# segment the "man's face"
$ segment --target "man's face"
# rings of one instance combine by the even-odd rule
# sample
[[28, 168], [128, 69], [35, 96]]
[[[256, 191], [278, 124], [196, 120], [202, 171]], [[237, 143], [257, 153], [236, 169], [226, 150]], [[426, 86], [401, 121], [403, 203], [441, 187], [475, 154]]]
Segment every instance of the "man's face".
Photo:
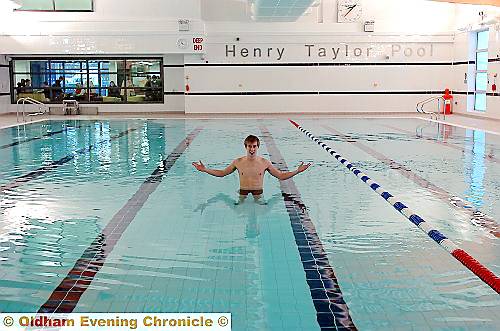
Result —
[[247, 155], [251, 157], [252, 157], [256, 156], [258, 148], [259, 148], [258, 144], [255, 140], [254, 142], [248, 142], [245, 147], [247, 151]]

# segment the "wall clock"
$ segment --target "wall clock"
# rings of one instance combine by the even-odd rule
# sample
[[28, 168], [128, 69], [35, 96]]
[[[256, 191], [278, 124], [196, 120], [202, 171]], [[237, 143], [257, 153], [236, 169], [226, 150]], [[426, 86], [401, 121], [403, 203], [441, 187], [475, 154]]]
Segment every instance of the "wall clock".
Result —
[[182, 49], [186, 49], [188, 45], [188, 41], [187, 40], [183, 38], [180, 38], [177, 40], [177, 44], [178, 48]]
[[337, 5], [338, 21], [339, 23], [350, 22], [358, 22], [361, 20], [362, 10], [361, 0], [338, 0]]

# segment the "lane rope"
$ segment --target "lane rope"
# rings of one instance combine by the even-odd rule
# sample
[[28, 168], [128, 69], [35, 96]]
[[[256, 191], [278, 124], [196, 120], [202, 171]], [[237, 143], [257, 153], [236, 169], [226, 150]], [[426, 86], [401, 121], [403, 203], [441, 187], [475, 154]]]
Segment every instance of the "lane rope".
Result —
[[407, 206], [407, 205], [385, 190], [362, 171], [354, 166], [351, 162], [338, 153], [329, 146], [317, 138], [310, 132], [301, 127], [300, 125], [292, 120], [289, 120], [292, 124], [336, 159], [355, 175], [370, 187], [370, 188], [381, 196], [399, 212], [448, 252], [500, 295], [500, 278], [487, 268], [471, 256], [452, 241], [445, 236]]

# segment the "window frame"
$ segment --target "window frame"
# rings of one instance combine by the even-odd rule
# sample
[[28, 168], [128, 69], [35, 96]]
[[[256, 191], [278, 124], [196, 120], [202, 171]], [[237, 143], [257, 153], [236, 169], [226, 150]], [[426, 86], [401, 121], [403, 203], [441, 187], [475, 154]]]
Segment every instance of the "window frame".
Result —
[[[9, 64], [11, 104], [16, 104], [16, 93], [15, 93], [17, 81], [15, 79], [16, 74], [43, 75], [51, 76], [52, 75], [58, 76], [68, 74], [77, 74], [86, 77], [87, 84], [81, 88], [88, 92], [92, 90], [99, 92], [97, 96], [102, 97], [100, 90], [109, 90], [109, 86], [102, 86], [101, 80], [103, 74], [123, 74], [125, 78], [125, 83], [123, 87], [119, 86], [119, 89], [124, 91], [122, 102], [115, 102], [118, 104], [165, 104], [164, 81], [164, 66], [162, 57], [158, 57], [145, 55], [146, 56], [109, 57], [101, 56], [63, 57], [13, 57]], [[159, 72], [156, 71], [144, 73], [144, 78], [148, 75], [155, 75], [159, 76], [161, 87], [153, 88], [152, 92], [162, 96], [159, 100], [136, 102], [138, 101], [128, 101], [128, 90], [139, 90], [146, 91], [147, 88], [139, 86], [127, 86], [127, 62], [133, 62], [139, 60], [153, 60], [159, 62]], [[33, 72], [14, 72], [15, 61], [47, 61], [48, 67], [47, 71]], [[64, 70], [52, 70], [51, 62], [63, 62], [65, 61], [86, 62], [86, 66], [85, 70], [80, 63], [80, 70], [76, 73], [76, 69]], [[113, 61], [114, 60], [123, 61], [124, 69], [118, 69], [115, 71], [101, 71], [101, 62]], [[87, 93], [87, 100], [78, 101], [83, 104], [112, 104], [112, 102], [92, 101], [89, 93]], [[89, 84], [91, 75], [97, 75], [98, 79], [98, 85], [90, 86]], [[88, 63], [93, 61], [97, 62], [97, 69], [90, 68]], [[74, 87], [69, 87], [63, 83], [61, 87], [64, 91], [70, 89], [74, 89]], [[51, 101], [46, 104], [60, 104], [61, 101]], [[51, 82], [48, 83], [51, 87]]]
[[[488, 59], [488, 48], [478, 48], [479, 41], [479, 34], [485, 32], [488, 34], [488, 45], [489, 43], [489, 29], [484, 29], [482, 30], [475, 31], [476, 41], [474, 56], [475, 55], [474, 62], [475, 60], [474, 71], [474, 105], [473, 110], [476, 112], [486, 113], [487, 107], [487, 103], [486, 105], [487, 100], [486, 95], [487, 97], [488, 83], [488, 64], [485, 69], [478, 70], [478, 53], [486, 53], [486, 58]], [[481, 90], [477, 89], [477, 75], [484, 73], [486, 76], [486, 86], [485, 90]], [[484, 110], [476, 108], [476, 103], [478, 94], [482, 95], [486, 99]]]
[[94, 0], [90, 0], [91, 2], [91, 9], [89, 10], [76, 9], [74, 10], [59, 10], [55, 9], [55, 0], [52, 0], [53, 6], [54, 9], [50, 10], [46, 10], [26, 9], [22, 9], [18, 8], [14, 9], [14, 11], [25, 12], [94, 12], [95, 7]]

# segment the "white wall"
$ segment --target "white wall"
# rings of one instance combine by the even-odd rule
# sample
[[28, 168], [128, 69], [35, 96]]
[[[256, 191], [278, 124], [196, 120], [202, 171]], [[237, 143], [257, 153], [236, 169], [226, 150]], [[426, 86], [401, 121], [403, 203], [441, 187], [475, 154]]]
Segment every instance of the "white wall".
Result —
[[[148, 0], [141, 2], [134, 0], [115, 0], [95, 1], [95, 12], [41, 12], [13, 11], [12, 2], [4, 0], [0, 4], [0, 42], [3, 54], [63, 54], [67, 55], [76, 54], [153, 54], [184, 53], [192, 51], [192, 43], [186, 50], [180, 50], [177, 46], [177, 38], [183, 37], [190, 41], [193, 37], [204, 36], [204, 24], [201, 20], [200, 0]], [[178, 25], [178, 19], [189, 19], [191, 23], [191, 32], [179, 32]]]
[[0, 7], [0, 13], [5, 21], [0, 22], [0, 32], [10, 28], [10, 22], [25, 22], [29, 21], [34, 22], [66, 22], [89, 21], [98, 21], [102, 22], [111, 21], [141, 21], [146, 24], [151, 21], [163, 20], [166, 18], [174, 18], [201, 19], [201, 15], [200, 0], [146, 0], [142, 1], [130, 0], [94, 0], [94, 12], [38, 12], [18, 11], [12, 12], [14, 6], [10, 0], [2, 0]]
[[[363, 21], [375, 19], [377, 32], [393, 32], [416, 33], [420, 34], [452, 31], [455, 24], [455, 6], [451, 4], [442, 2], [419, 0], [363, 0], [361, 2], [363, 7], [362, 16]], [[247, 1], [227, 0], [201, 0], [201, 11], [203, 20], [209, 22], [250, 22], [252, 13]], [[317, 0], [317, 5], [310, 8], [296, 22], [302, 26], [319, 23], [323, 25], [330, 25], [337, 22], [337, 0]], [[359, 32], [363, 31], [361, 23], [344, 23], [335, 25], [335, 31], [340, 32]]]
[[[428, 96], [429, 92], [441, 91], [446, 87], [459, 90], [463, 89], [463, 70], [467, 71], [467, 65], [451, 66], [451, 61], [465, 61], [464, 50], [467, 46], [461, 35], [454, 36], [454, 30], [475, 17], [477, 7], [422, 0], [363, 0], [363, 20], [375, 20], [375, 33], [364, 33], [362, 23], [337, 23], [337, 0], [323, 0], [321, 6], [313, 7], [295, 23], [256, 23], [251, 21], [249, 7], [245, 1], [229, 0], [147, 0], [139, 3], [134, 0], [98, 0], [93, 13], [43, 13], [13, 12], [10, 1], [0, 2], [0, 41], [3, 53], [11, 56], [20, 55], [131, 55], [136, 56], [147, 55], [164, 56], [165, 104], [147, 105], [99, 105], [100, 111], [185, 111], [189, 113], [210, 112], [301, 112], [316, 111], [320, 112], [377, 111], [414, 112], [416, 102]], [[181, 17], [191, 19], [191, 31], [184, 33], [178, 32], [178, 21]], [[203, 51], [195, 51], [191, 42], [193, 37], [204, 37]], [[177, 40], [182, 37], [189, 40], [189, 49], [178, 49]], [[236, 48], [235, 56], [226, 56], [226, 45]], [[185, 96], [177, 93], [184, 91], [186, 83], [190, 85], [190, 93]], [[269, 49], [269, 56], [253, 56], [258, 48], [263, 55]], [[13, 111], [12, 107], [0, 106], [0, 112]], [[0, 68], [0, 86], [5, 79]], [[346, 44], [350, 48], [346, 57], [344, 51]], [[462, 102], [457, 95], [458, 110]], [[0, 96], [0, 100], [11, 98]], [[327, 53], [324, 57], [321, 48]]]
[[[309, 112], [345, 112], [354, 111], [377, 112], [387, 111], [400, 112], [414, 112], [416, 103], [426, 97], [429, 92], [441, 91], [452, 84], [451, 60], [453, 55], [453, 33], [438, 33], [430, 35], [423, 35], [400, 33], [379, 33], [337, 32], [334, 25], [303, 24], [299, 27], [289, 23], [272, 23], [273, 31], [269, 32], [269, 23], [258, 23], [216, 22], [207, 24], [207, 52], [201, 60], [198, 56], [187, 57], [185, 70], [192, 91], [186, 98], [186, 112], [192, 113], [207, 112]], [[281, 92], [294, 92], [297, 94], [285, 94]], [[316, 92], [325, 94], [310, 95]]]
[[[455, 4], [416, 0], [405, 1], [393, 0], [363, 1], [363, 20], [375, 20], [376, 33], [364, 33], [362, 23], [337, 23], [337, 0], [323, 0], [320, 6], [314, 7], [295, 23], [248, 23], [248, 7], [230, 8], [234, 12], [239, 11], [234, 20], [222, 19], [225, 12], [202, 10], [206, 24], [207, 38], [206, 53], [202, 60], [195, 56], [186, 58], [186, 72], [192, 92], [186, 96], [186, 113], [209, 112], [346, 112], [353, 111], [376, 112], [386, 111], [403, 112], [414, 112], [416, 103], [430, 91], [439, 91], [452, 84], [453, 76], [449, 65], [427, 65], [436, 62], [451, 62], [453, 54], [453, 29], [455, 25]], [[369, 66], [307, 66], [312, 63], [377, 63]], [[404, 63], [427, 63], [419, 66], [409, 66]], [[343, 54], [346, 43], [349, 47], [348, 55]], [[286, 91], [305, 94], [279, 94]], [[249, 66], [264, 62], [267, 66]], [[288, 63], [304, 65], [287, 67]], [[322, 56], [321, 48], [325, 48], [326, 56]], [[308, 94], [315, 92], [332, 93], [328, 94]], [[402, 63], [402, 65], [390, 65], [390, 63]], [[202, 9], [208, 3], [202, 2]], [[226, 47], [231, 51], [228, 57]]]

